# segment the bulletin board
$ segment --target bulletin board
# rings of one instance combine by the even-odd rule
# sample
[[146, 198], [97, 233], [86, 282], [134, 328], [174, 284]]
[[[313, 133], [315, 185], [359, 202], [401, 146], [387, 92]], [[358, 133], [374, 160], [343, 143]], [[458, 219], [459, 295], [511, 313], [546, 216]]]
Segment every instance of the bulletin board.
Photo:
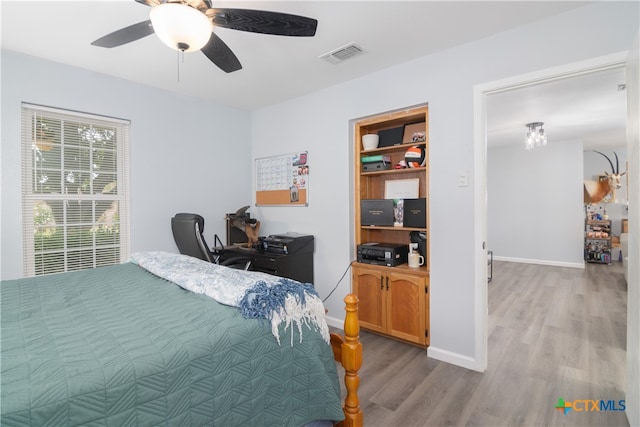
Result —
[[255, 202], [257, 206], [308, 206], [309, 200], [309, 166], [308, 151], [293, 153], [255, 159], [256, 195]]

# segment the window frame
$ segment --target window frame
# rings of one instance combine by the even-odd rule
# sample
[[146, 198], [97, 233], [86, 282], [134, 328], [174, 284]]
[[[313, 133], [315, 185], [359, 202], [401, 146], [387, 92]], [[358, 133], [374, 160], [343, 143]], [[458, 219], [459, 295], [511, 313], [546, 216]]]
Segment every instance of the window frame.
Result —
[[[23, 268], [25, 277], [93, 268], [98, 266], [116, 264], [127, 261], [130, 255], [129, 166], [130, 121], [122, 119], [32, 104], [22, 103], [21, 118], [22, 122], [21, 135], [22, 178]], [[92, 191], [87, 194], [75, 194], [62, 191], [58, 193], [45, 193], [34, 191], [34, 174], [37, 170], [33, 159], [36, 152], [40, 152], [33, 124], [37, 119], [48, 119], [65, 123], [77, 123], [82, 126], [113, 128], [115, 137], [115, 155], [115, 171], [107, 171], [105, 175], [116, 174], [114, 193], [102, 194], [93, 189], [93, 177], [89, 171]], [[62, 247], [53, 250], [39, 252], [36, 248], [35, 226], [36, 222], [35, 205], [45, 199], [49, 201], [58, 201], [64, 206], [62, 210], [63, 224], [55, 224], [55, 230], [62, 229]], [[74, 223], [71, 218], [74, 214], [67, 214], [67, 205], [73, 202], [91, 204], [92, 220], [91, 230], [93, 235], [88, 245], [70, 248], [68, 241], [72, 225], [81, 229], [89, 224]], [[117, 201], [116, 209], [118, 230], [118, 242], [114, 245], [100, 245], [96, 230], [99, 225], [96, 204], [103, 204], [110, 201], [112, 209]], [[48, 269], [44, 266], [37, 269], [36, 257], [45, 253], [61, 255], [64, 265], [55, 264], [55, 268]], [[65, 173], [63, 154], [53, 170], [61, 175]], [[87, 147], [83, 147], [92, 159], [95, 148], [92, 141]], [[100, 256], [99, 252], [109, 250], [109, 246], [116, 251], [116, 255]], [[81, 252], [91, 252], [90, 261], [82, 257]], [[60, 149], [64, 146], [63, 130], [60, 130]], [[77, 261], [72, 260], [73, 256], [79, 256]], [[89, 160], [90, 168], [94, 161]]]

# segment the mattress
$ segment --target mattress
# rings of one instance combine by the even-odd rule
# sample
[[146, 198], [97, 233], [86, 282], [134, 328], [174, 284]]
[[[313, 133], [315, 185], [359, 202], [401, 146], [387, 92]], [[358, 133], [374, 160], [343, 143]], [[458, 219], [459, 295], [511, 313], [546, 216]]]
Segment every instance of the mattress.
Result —
[[83, 271], [2, 282], [0, 286], [1, 306], [1, 390], [0, 423], [4, 426], [42, 425], [222, 425], [226, 426], [281, 425], [299, 426], [314, 420], [343, 420], [338, 377], [331, 349], [318, 332], [304, 327], [302, 342], [277, 344], [268, 321], [243, 318], [237, 308], [223, 305], [203, 295], [191, 293], [131, 263]]

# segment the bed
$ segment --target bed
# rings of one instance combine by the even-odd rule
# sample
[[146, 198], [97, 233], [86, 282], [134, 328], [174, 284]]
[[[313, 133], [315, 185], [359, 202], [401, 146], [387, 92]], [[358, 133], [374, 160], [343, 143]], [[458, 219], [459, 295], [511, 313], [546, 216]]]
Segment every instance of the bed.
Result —
[[[282, 322], [274, 330], [274, 323], [264, 318], [248, 318], [242, 308], [217, 302], [207, 294], [190, 291], [148, 269], [139, 262], [129, 262], [120, 265], [2, 282], [0, 286], [1, 308], [1, 380], [0, 424], [4, 426], [44, 425], [145, 425], [300, 426], [322, 421], [352, 426], [363, 425], [357, 393], [363, 351], [358, 340], [357, 298], [351, 294], [346, 297], [345, 334], [325, 336], [325, 332], [312, 325]], [[346, 396], [343, 404], [340, 399], [340, 384], [334, 359], [344, 365]], [[232, 275], [251, 273], [233, 270]]]

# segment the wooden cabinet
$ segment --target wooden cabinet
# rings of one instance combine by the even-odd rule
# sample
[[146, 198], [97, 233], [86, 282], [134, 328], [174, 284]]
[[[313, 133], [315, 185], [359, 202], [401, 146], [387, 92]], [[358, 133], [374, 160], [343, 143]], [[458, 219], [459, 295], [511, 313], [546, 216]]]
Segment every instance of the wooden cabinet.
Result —
[[362, 264], [357, 264], [352, 267], [353, 281], [353, 293], [359, 297], [359, 319], [361, 327], [379, 333], [420, 345], [429, 345], [429, 328], [428, 319], [429, 295], [428, 291], [429, 277], [425, 274], [419, 274], [399, 271], [381, 266], [366, 266]]
[[[422, 106], [364, 119], [356, 123], [354, 133], [355, 161], [354, 168], [355, 246], [373, 243], [399, 244], [409, 246], [412, 231], [426, 238], [424, 245], [425, 264], [418, 268], [409, 268], [407, 263], [392, 267], [354, 261], [352, 268], [353, 292], [359, 297], [359, 317], [361, 326], [368, 330], [422, 346], [429, 345], [429, 240], [429, 163], [428, 106]], [[423, 226], [379, 225], [374, 226], [363, 224], [361, 220], [361, 200], [386, 199], [385, 189], [400, 182], [410, 182], [401, 180], [409, 180], [418, 186], [418, 198], [426, 199]], [[395, 133], [400, 128], [404, 128], [404, 143], [367, 150], [363, 150], [362, 135], [376, 133], [380, 135], [388, 132]], [[404, 159], [408, 149], [414, 147], [425, 150], [425, 166], [397, 169], [393, 167]], [[389, 159], [391, 169], [364, 171], [362, 160], [363, 156], [382, 156]], [[424, 129], [423, 136], [416, 141], [410, 140], [414, 129]]]
[[383, 333], [387, 333], [387, 315], [384, 282], [385, 277], [380, 269], [361, 267], [354, 265], [352, 268], [352, 279], [353, 287], [352, 292], [359, 298], [359, 321], [361, 327], [377, 332]]

